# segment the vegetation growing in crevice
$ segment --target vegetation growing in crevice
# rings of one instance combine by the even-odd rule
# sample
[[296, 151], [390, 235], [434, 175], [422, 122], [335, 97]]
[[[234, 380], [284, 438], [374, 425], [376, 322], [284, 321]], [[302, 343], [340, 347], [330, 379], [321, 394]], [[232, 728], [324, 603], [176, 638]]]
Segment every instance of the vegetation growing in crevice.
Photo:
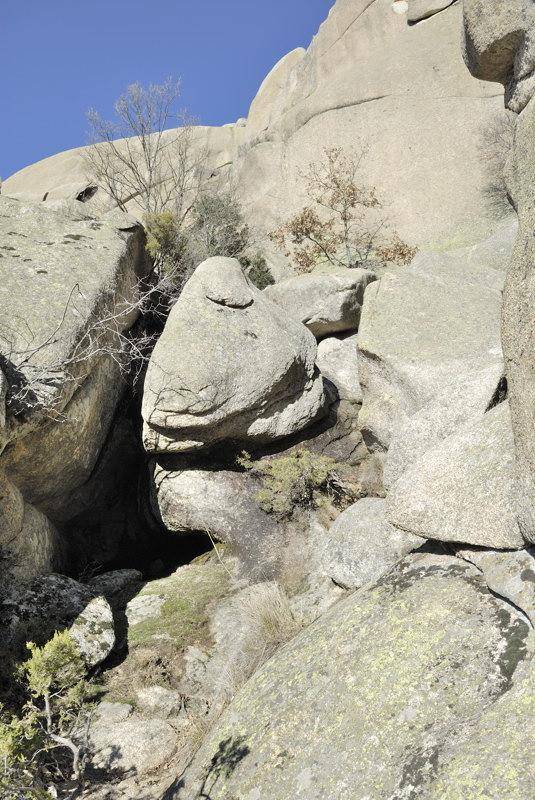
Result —
[[16, 800], [29, 797], [51, 797], [45, 788], [51, 784], [67, 784], [71, 790], [77, 787], [83, 774], [87, 752], [88, 729], [91, 716], [90, 691], [85, 679], [86, 667], [68, 631], [57, 632], [42, 648], [31, 642], [27, 644], [32, 656], [20, 666], [13, 677], [20, 682], [21, 694], [25, 699], [17, 713], [0, 705], [0, 786], [5, 800]]
[[321, 496], [328, 496], [336, 503], [340, 504], [346, 501], [353, 502], [357, 499], [353, 494], [352, 489], [346, 485], [341, 476], [344, 465], [329, 457], [315, 454], [308, 450], [298, 449], [286, 455], [266, 461], [252, 461], [248, 453], [244, 451], [238, 459], [238, 464], [261, 479], [262, 487], [255, 495], [255, 499], [264, 511], [274, 515], [281, 520], [292, 516], [296, 508], [315, 508]]
[[270, 239], [294, 262], [298, 274], [307, 273], [319, 265], [327, 264], [340, 267], [370, 267], [378, 262], [404, 265], [411, 262], [417, 249], [402, 241], [396, 232], [389, 238], [383, 234], [384, 221], [369, 213], [373, 209], [379, 209], [383, 206], [376, 194], [376, 190], [362, 182], [359, 176], [367, 151], [365, 144], [355, 149], [344, 150], [339, 147], [325, 147], [323, 160], [310, 163], [306, 171], [299, 173], [305, 184], [309, 204], [269, 234]]

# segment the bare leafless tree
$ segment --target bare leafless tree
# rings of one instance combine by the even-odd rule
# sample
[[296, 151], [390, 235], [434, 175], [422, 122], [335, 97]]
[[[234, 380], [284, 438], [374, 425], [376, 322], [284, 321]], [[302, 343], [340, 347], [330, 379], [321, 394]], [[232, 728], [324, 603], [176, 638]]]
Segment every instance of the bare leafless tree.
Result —
[[109, 194], [121, 209], [125, 210], [128, 203], [134, 199], [145, 214], [172, 213], [181, 225], [185, 222], [203, 181], [206, 158], [205, 148], [197, 144], [195, 132], [195, 120], [176, 107], [180, 93], [180, 82], [169, 77], [162, 85], [151, 85], [146, 89], [136, 83], [129, 86], [115, 104], [115, 120], [103, 120], [93, 108], [88, 113], [91, 145], [85, 150], [84, 155], [90, 176]]

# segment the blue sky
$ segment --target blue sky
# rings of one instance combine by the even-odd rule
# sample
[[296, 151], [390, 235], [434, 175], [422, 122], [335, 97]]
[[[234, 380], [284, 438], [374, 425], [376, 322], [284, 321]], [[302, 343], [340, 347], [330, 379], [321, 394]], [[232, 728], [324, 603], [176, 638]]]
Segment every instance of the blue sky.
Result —
[[130, 83], [160, 84], [169, 76], [182, 79], [182, 104], [205, 125], [221, 125], [247, 115], [248, 107], [264, 77], [281, 56], [297, 46], [307, 46], [335, 0], [85, 0], [0, 0], [0, 100], [1, 118], [0, 175], [5, 179], [16, 171], [49, 155], [87, 143], [86, 111], [92, 106], [106, 119], [112, 116], [113, 104]]

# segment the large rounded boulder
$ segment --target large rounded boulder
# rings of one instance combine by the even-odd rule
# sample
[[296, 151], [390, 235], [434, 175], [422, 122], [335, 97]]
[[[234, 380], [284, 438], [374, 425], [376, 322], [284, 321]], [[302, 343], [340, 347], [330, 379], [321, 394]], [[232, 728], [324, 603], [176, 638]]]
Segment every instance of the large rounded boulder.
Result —
[[188, 282], [172, 310], [163, 333], [153, 352], [146, 376], [143, 405], [145, 447], [151, 452], [181, 452], [197, 450], [225, 440], [265, 442], [291, 434], [309, 425], [324, 413], [326, 402], [322, 379], [315, 367], [316, 345], [314, 337], [306, 328], [269, 300], [249, 283], [236, 259], [213, 257], [202, 263]]

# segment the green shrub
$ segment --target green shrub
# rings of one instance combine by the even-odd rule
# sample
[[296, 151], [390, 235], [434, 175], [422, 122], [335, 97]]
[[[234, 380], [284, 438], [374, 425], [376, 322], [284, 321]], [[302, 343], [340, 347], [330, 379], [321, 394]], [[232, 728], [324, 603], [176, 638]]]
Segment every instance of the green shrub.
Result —
[[265, 462], [253, 462], [245, 451], [238, 461], [240, 465], [259, 476], [263, 484], [261, 490], [254, 495], [255, 499], [266, 513], [271, 513], [282, 519], [292, 515], [296, 507], [315, 507], [320, 494], [329, 495], [336, 500], [347, 494], [337, 472], [344, 466], [329, 457], [318, 455], [306, 450], [296, 450], [288, 455]]
[[268, 285], [272, 285], [276, 282], [268, 266], [264, 257], [261, 253], [257, 252], [253, 257], [242, 257], [241, 260], [246, 272], [247, 278], [259, 289], [265, 289]]
[[39, 797], [43, 786], [41, 775], [45, 762], [49, 781], [51, 769], [61, 775], [66, 763], [70, 763], [73, 778], [79, 778], [83, 767], [89, 712], [87, 687], [84, 680], [86, 671], [84, 663], [68, 630], [55, 633], [42, 648], [31, 642], [27, 644], [32, 656], [19, 667], [15, 676], [23, 683], [29, 698], [17, 715], [0, 706], [0, 769], [4, 770], [0, 782], [8, 793], [7, 797]]

